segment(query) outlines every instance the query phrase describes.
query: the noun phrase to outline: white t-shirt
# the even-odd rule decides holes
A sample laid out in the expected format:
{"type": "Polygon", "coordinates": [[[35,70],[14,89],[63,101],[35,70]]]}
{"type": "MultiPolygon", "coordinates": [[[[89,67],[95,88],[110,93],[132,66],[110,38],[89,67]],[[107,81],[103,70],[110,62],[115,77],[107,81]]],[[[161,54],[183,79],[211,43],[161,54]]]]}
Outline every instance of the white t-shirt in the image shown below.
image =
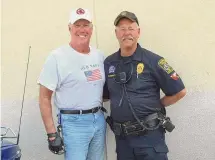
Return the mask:
{"type": "Polygon", "coordinates": [[[84,110],[94,108],[102,105],[102,100],[103,86],[105,81],[104,66],[103,61],[104,63],[104,54],[100,50],[90,47],[90,54],[85,54],[79,53],[73,49],[70,45],[65,45],[51,52],[46,61],[44,65],[38,80],[38,83],[46,87],[54,92],[54,102],[56,106],[60,109],[84,110]]]}

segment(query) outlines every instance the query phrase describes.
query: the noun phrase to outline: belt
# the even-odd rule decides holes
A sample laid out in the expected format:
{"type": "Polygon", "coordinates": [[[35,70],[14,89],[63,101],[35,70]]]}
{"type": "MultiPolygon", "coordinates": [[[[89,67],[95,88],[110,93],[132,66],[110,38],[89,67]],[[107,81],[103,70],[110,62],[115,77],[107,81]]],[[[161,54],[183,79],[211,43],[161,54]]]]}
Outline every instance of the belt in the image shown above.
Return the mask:
{"type": "Polygon", "coordinates": [[[104,112],[108,112],[107,111],[104,107],[96,107],[91,109],[85,110],[60,110],[60,113],[63,114],[84,114],[95,113],[99,111],[100,109],[104,112]]]}
{"type": "Polygon", "coordinates": [[[133,122],[129,121],[122,123],[113,122],[113,132],[117,135],[126,135],[124,136],[131,135],[141,135],[145,134],[147,130],[154,130],[160,127],[160,120],[158,118],[157,113],[156,113],[148,116],[142,120],[140,120],[143,125],[142,127],[137,121],[133,122]]]}

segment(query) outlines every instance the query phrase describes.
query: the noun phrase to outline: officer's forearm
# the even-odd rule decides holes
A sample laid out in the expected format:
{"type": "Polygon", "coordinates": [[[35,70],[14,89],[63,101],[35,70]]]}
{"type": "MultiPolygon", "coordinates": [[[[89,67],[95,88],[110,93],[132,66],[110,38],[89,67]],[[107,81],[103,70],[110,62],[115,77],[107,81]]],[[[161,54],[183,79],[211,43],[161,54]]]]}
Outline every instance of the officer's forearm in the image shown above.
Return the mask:
{"type": "Polygon", "coordinates": [[[165,96],[161,99],[161,103],[166,107],[175,103],[185,96],[186,94],[186,90],[184,89],[182,90],[176,94],[172,96],[165,96]]]}

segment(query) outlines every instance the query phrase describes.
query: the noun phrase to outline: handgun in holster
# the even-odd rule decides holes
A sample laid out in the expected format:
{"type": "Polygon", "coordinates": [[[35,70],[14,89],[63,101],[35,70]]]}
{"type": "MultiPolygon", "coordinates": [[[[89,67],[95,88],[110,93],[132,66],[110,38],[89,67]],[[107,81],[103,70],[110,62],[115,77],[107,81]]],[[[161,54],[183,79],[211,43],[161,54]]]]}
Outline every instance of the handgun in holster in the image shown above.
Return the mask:
{"type": "Polygon", "coordinates": [[[175,129],[175,126],[172,122],[169,117],[165,117],[167,116],[161,113],[159,113],[158,116],[158,118],[161,122],[162,126],[166,131],[171,132],[175,129]]]}
{"type": "Polygon", "coordinates": [[[107,116],[106,121],[108,124],[111,130],[113,131],[113,118],[111,116],[107,116]]]}

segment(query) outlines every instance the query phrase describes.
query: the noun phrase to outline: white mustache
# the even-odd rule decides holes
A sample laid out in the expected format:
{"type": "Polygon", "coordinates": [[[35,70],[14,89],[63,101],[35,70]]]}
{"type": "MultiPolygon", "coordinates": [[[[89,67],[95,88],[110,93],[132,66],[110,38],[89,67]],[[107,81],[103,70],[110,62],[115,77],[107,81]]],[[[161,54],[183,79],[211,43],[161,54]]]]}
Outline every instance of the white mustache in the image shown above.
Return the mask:
{"type": "Polygon", "coordinates": [[[132,37],[123,37],[122,39],[123,41],[127,39],[130,40],[134,40],[134,38],[132,37]]]}

